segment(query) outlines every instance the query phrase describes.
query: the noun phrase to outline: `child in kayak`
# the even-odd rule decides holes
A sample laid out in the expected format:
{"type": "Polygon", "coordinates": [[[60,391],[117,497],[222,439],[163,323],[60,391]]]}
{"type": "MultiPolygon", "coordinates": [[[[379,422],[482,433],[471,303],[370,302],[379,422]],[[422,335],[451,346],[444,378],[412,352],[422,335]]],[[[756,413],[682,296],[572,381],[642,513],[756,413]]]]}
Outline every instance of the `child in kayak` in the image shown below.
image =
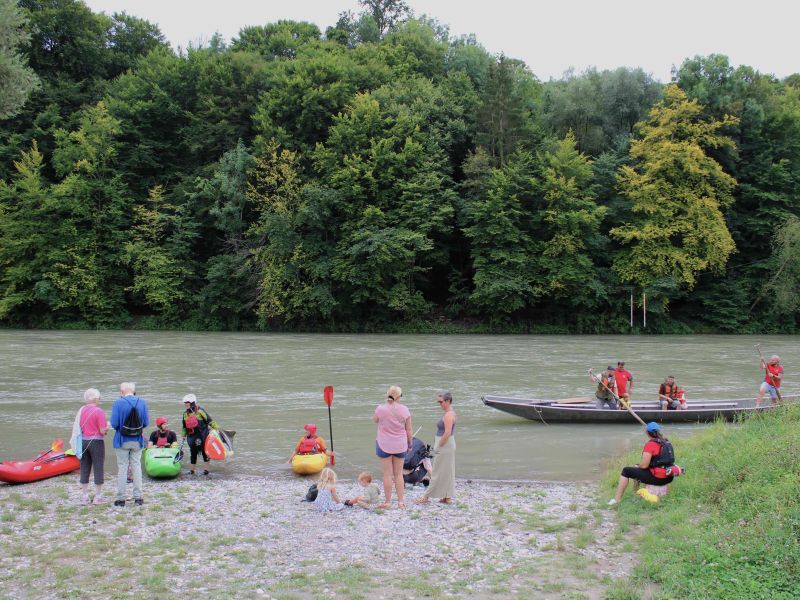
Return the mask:
{"type": "Polygon", "coordinates": [[[314,502],[314,506],[318,512],[329,512],[342,510],[345,505],[340,500],[335,486],[337,479],[335,472],[330,468],[326,467],[321,471],[317,485],[317,496],[314,502]]]}
{"type": "Polygon", "coordinates": [[[364,508],[374,508],[380,501],[380,491],[378,486],[373,481],[372,474],[365,471],[358,475],[357,482],[364,488],[363,494],[345,501],[345,505],[350,506],[358,506],[364,508]]]}

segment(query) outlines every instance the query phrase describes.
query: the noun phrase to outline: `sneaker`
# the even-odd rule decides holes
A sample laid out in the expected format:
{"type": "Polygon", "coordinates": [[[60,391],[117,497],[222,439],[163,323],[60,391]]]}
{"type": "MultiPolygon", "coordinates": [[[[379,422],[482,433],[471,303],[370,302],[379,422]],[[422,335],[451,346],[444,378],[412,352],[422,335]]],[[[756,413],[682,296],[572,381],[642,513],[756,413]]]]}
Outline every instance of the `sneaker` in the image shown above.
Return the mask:
{"type": "Polygon", "coordinates": [[[135,505],[139,506],[143,505],[144,502],[142,498],[138,498],[134,500],[135,504],[135,505]]]}
{"type": "Polygon", "coordinates": [[[613,506],[617,504],[618,504],[617,500],[613,498],[608,501],[608,506],[613,506]]]}
{"type": "Polygon", "coordinates": [[[98,494],[94,496],[93,504],[96,505],[102,504],[106,502],[106,498],[101,494],[98,494]]]}
{"type": "Polygon", "coordinates": [[[204,475],[208,476],[209,474],[209,470],[205,469],[203,472],[203,476],[204,475]]]}
{"type": "Polygon", "coordinates": [[[91,500],[88,494],[82,494],[80,501],[81,505],[89,505],[91,504],[91,500]]]}
{"type": "Polygon", "coordinates": [[[127,483],[133,483],[133,479],[129,477],[128,479],[127,477],[127,483]]]}
{"type": "Polygon", "coordinates": [[[196,474],[194,469],[190,470],[189,473],[190,475],[194,475],[196,474]]]}
{"type": "Polygon", "coordinates": [[[126,502],[124,501],[126,500],[115,500],[114,502],[114,506],[117,507],[124,507],[126,502]]]}

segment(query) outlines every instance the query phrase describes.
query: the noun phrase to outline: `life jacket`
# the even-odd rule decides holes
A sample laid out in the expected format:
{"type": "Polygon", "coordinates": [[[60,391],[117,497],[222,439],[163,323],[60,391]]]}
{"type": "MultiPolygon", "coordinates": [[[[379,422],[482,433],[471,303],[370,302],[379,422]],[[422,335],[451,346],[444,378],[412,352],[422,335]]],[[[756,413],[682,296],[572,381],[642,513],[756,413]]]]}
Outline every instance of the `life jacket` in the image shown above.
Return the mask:
{"type": "Polygon", "coordinates": [[[306,454],[317,453],[321,451],[321,447],[318,441],[318,435],[311,438],[307,436],[303,436],[299,442],[297,448],[297,454],[306,454]]]}
{"type": "Polygon", "coordinates": [[[672,384],[664,383],[664,393],[667,397],[672,398],[677,397],[677,393],[678,387],[675,383],[672,384]]]}
{"type": "Polygon", "coordinates": [[[613,379],[606,374],[604,374],[599,377],[598,381],[598,385],[596,395],[599,398],[610,398],[613,394],[608,390],[613,390],[613,379]]]}
{"type": "Polygon", "coordinates": [[[183,419],[183,423],[188,435],[195,435],[198,428],[201,430],[198,432],[204,435],[208,428],[208,416],[203,409],[198,407],[196,411],[184,413],[183,419]]]}
{"type": "Polygon", "coordinates": [[[168,446],[169,431],[162,436],[161,431],[158,431],[157,436],[156,443],[156,447],[160,448],[168,446]]]}
{"type": "Polygon", "coordinates": [[[670,467],[674,466],[675,461],[674,448],[669,440],[658,438],[652,438],[650,439],[660,445],[660,451],[658,455],[652,456],[650,463],[650,468],[661,467],[667,469],[670,467]]]}

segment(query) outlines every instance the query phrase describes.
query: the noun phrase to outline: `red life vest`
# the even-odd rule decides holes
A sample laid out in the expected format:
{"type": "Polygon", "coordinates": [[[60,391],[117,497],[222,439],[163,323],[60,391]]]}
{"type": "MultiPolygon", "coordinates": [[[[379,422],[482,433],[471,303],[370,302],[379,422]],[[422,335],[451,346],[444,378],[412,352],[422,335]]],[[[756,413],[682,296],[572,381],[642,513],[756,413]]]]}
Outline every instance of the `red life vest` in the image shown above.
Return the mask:
{"type": "Polygon", "coordinates": [[[165,434],[162,436],[160,430],[157,435],[156,446],[160,448],[168,445],[168,442],[169,432],[165,434]]]}
{"type": "Polygon", "coordinates": [[[664,395],[671,398],[677,397],[677,392],[678,386],[674,383],[672,384],[664,383],[664,395]]]}
{"type": "Polygon", "coordinates": [[[309,438],[308,436],[304,436],[299,442],[297,446],[297,453],[302,454],[307,454],[316,453],[321,451],[321,447],[318,441],[318,437],[316,436],[309,438]]]}

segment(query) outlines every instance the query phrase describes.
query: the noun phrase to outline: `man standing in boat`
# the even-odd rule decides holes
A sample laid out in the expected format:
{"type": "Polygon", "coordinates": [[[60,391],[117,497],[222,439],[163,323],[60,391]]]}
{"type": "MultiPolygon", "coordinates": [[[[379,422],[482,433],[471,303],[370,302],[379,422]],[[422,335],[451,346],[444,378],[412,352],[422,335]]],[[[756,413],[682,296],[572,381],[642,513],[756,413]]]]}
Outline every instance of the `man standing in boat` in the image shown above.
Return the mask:
{"type": "Polygon", "coordinates": [[[618,398],[616,393],[615,370],[613,366],[609,365],[605,371],[599,375],[594,374],[593,369],[589,369],[589,375],[593,382],[597,383],[597,388],[595,392],[596,402],[597,409],[605,408],[607,404],[610,409],[618,409],[618,398]]]}
{"type": "Polygon", "coordinates": [[[618,361],[617,366],[614,372],[617,394],[621,402],[629,406],[630,404],[630,392],[632,392],[633,382],[633,376],[629,371],[625,369],[625,361],[618,361]]]}
{"type": "Polygon", "coordinates": [[[764,396],[768,391],[773,405],[777,405],[779,397],[779,390],[782,380],[783,368],[780,364],[780,357],[774,354],[767,363],[762,357],[760,362],[762,370],[765,370],[765,380],[761,384],[758,396],[756,400],[756,406],[760,406],[764,396]]]}

